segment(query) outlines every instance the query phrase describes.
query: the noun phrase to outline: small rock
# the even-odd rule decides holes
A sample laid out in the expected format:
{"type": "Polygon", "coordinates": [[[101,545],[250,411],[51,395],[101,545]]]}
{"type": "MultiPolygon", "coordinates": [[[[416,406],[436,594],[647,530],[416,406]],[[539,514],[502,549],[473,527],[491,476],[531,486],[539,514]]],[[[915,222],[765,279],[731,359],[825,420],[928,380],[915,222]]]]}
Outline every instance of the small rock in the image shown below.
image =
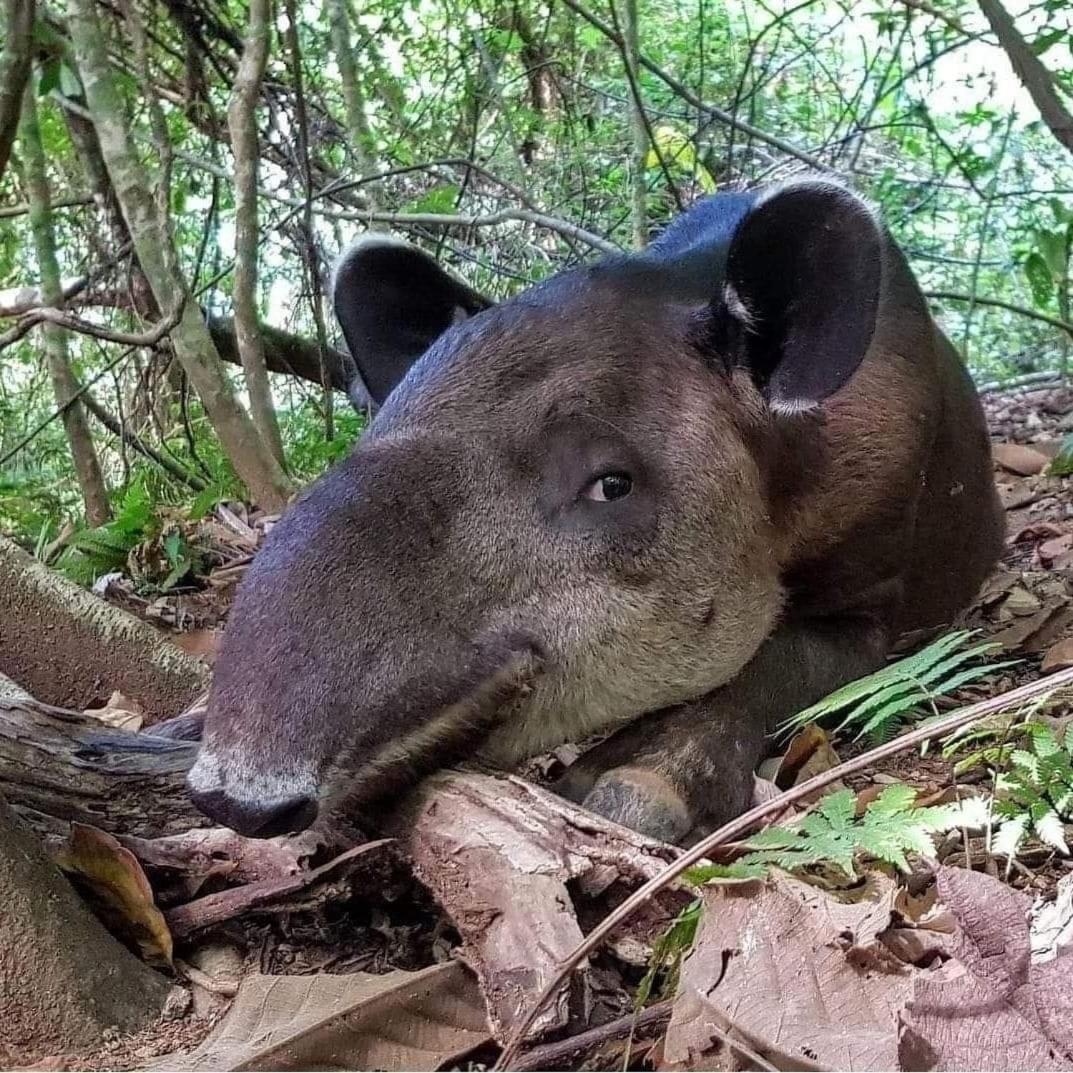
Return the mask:
{"type": "Polygon", "coordinates": [[[993,458],[997,465],[1009,472],[1022,476],[1031,476],[1041,473],[1049,463],[1048,457],[1041,452],[1023,445],[1011,443],[999,443],[992,446],[993,458]]]}

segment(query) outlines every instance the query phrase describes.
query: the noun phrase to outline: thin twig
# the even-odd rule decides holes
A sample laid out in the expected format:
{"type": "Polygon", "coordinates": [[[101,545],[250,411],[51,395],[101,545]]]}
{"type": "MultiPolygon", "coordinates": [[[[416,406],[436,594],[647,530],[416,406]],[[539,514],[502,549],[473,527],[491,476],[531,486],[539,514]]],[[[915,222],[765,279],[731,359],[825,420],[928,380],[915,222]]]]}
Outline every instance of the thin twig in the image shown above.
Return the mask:
{"type": "MultiPolygon", "coordinates": [[[[643,54],[639,54],[638,62],[663,82],[687,103],[720,121],[805,163],[817,170],[830,173],[832,169],[817,158],[782,138],[766,132],[715,107],[704,102],[685,85],[643,54]]],[[[563,0],[566,6],[575,12],[618,47],[622,47],[621,38],[614,29],[585,8],[575,0],[563,0]]]]}
{"type": "Polygon", "coordinates": [[[661,873],[645,883],[602,921],[563,961],[557,973],[550,979],[525,1017],[519,1021],[494,1068],[499,1071],[513,1068],[521,1045],[541,1010],[577,966],[654,895],[708,855],[712,850],[751,829],[773,814],[828,787],[833,782],[870,767],[887,758],[931,740],[941,738],[994,712],[1008,709],[1046,693],[1073,686],[1073,667],[961,709],[942,720],[924,725],[832,768],[751,809],[706,837],[669,864],[661,873]]]}
{"type": "Polygon", "coordinates": [[[106,341],[137,348],[154,346],[175,328],[181,318],[183,305],[180,305],[173,313],[155,325],[151,331],[144,333],[132,333],[117,331],[107,327],[94,324],[81,318],[52,307],[38,307],[25,314],[11,331],[0,338],[0,351],[39,323],[49,323],[74,332],[106,341]]]}
{"type": "Polygon", "coordinates": [[[999,308],[1045,323],[1062,330],[1073,336],[1073,323],[1049,315],[1035,310],[1002,300],[946,291],[924,291],[925,298],[939,300],[947,300],[971,303],[999,308]]]}
{"type": "Polygon", "coordinates": [[[618,246],[602,237],[561,219],[525,209],[511,208],[480,215],[463,215],[428,213],[342,211],[329,214],[334,218],[359,222],[384,222],[407,226],[440,226],[452,228],[464,228],[497,226],[510,221],[524,222],[556,232],[566,237],[578,240],[593,248],[609,254],[618,254],[622,252],[618,246]]]}
{"type": "Polygon", "coordinates": [[[588,1054],[604,1043],[623,1038],[635,1033],[653,1034],[664,1028],[670,1019],[673,1005],[669,999],[637,1012],[631,1012],[608,1023],[567,1038],[534,1047],[521,1056],[512,1068],[519,1073],[560,1068],[582,1056],[588,1054]]]}

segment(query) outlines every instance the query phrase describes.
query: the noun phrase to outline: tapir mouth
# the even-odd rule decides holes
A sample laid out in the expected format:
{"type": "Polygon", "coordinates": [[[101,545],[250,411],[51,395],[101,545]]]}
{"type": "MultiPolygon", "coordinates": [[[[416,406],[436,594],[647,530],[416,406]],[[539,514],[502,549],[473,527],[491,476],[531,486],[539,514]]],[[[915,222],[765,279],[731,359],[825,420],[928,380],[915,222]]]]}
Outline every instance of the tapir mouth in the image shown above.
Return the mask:
{"type": "Polygon", "coordinates": [[[344,812],[380,804],[439,768],[450,766],[470,757],[475,749],[501,721],[504,710],[530,690],[534,681],[546,668],[547,658],[543,645],[530,638],[512,638],[500,664],[446,705],[427,711],[425,716],[408,734],[387,743],[371,756],[359,750],[345,757],[326,774],[322,799],[325,805],[344,812]]]}
{"type": "Polygon", "coordinates": [[[195,805],[212,819],[248,837],[265,838],[304,830],[313,823],[322,807],[348,812],[378,804],[436,769],[456,763],[495,726],[505,706],[525,692],[545,667],[547,658],[543,643],[528,634],[510,633],[475,647],[475,657],[456,668],[440,670],[437,681],[410,682],[393,702],[379,710],[358,714],[357,725],[367,730],[342,743],[328,762],[290,756],[278,767],[264,757],[227,747],[227,714],[211,706],[207,721],[208,736],[186,780],[195,805]]]}

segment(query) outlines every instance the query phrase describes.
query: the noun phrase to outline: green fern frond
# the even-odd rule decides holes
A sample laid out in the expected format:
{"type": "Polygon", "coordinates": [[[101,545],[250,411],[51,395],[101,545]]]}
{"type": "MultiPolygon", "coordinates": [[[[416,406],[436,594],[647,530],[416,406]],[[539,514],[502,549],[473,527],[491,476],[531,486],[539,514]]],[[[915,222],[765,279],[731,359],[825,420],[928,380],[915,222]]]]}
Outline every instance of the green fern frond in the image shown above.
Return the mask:
{"type": "Polygon", "coordinates": [[[748,869],[767,864],[795,872],[822,862],[834,865],[851,878],[855,877],[855,857],[864,854],[888,863],[903,871],[908,871],[907,852],[929,855],[935,853],[932,835],[953,825],[952,813],[945,806],[919,807],[915,806],[916,792],[912,787],[897,784],[887,787],[858,817],[854,792],[845,790],[828,795],[793,827],[770,827],[751,837],[746,844],[751,851],[736,864],[748,869]]]}
{"type": "Polygon", "coordinates": [[[1036,721],[1029,721],[1013,729],[1021,745],[1009,745],[990,753],[986,750],[979,751],[965,760],[976,760],[997,770],[995,799],[986,801],[984,822],[969,812],[975,812],[975,803],[962,802],[959,821],[971,827],[994,827],[990,851],[1013,860],[1026,838],[1033,835],[1062,854],[1070,854],[1065,834],[1065,825],[1073,822],[1073,736],[1068,731],[1063,742],[1059,742],[1050,726],[1036,721]]]}
{"type": "Polygon", "coordinates": [[[923,705],[933,706],[937,698],[997,670],[1011,665],[1012,660],[990,665],[985,658],[1000,646],[992,643],[982,643],[966,647],[977,631],[960,630],[945,635],[919,651],[840,688],[822,700],[798,713],[782,726],[783,733],[795,732],[810,724],[829,717],[840,717],[836,730],[855,729],[857,738],[866,735],[879,740],[888,739],[908,716],[921,714],[923,705]]]}

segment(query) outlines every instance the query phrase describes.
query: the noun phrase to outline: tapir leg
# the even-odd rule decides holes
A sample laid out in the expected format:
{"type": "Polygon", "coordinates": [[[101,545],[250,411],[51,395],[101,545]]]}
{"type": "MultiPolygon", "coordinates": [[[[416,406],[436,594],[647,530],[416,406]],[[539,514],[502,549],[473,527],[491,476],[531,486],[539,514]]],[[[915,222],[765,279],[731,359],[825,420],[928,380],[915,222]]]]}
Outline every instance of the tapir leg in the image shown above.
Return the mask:
{"type": "Polygon", "coordinates": [[[785,720],[842,685],[879,668],[889,645],[888,633],[869,619],[856,617],[847,621],[783,625],[773,634],[736,679],[700,700],[643,717],[584,754],[555,787],[560,794],[628,827],[664,841],[677,842],[698,829],[711,829],[747,810],[752,800],[754,770],[770,748],[772,732],[785,720]]]}

